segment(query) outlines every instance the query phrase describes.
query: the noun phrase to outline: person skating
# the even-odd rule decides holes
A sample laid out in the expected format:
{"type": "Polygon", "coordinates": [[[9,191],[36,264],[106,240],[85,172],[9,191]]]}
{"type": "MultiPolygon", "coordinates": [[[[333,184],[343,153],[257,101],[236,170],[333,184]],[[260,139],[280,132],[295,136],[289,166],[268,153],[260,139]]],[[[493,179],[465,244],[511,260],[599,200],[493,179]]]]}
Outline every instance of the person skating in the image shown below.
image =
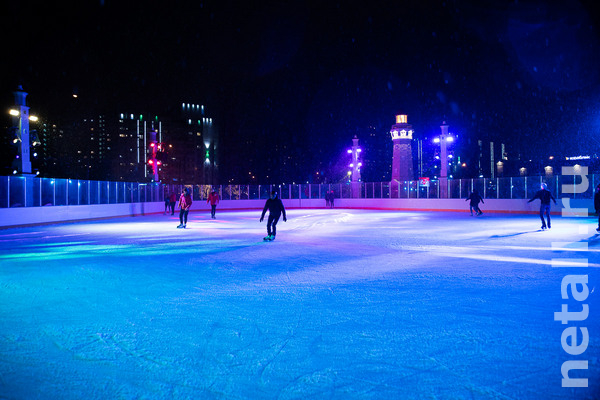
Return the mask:
{"type": "Polygon", "coordinates": [[[174,215],[175,208],[177,200],[176,194],[175,192],[171,192],[169,200],[170,202],[171,215],[174,215]]]}
{"type": "Polygon", "coordinates": [[[549,229],[551,228],[550,205],[550,200],[552,200],[556,205],[556,201],[552,195],[550,191],[548,191],[546,183],[541,183],[541,189],[535,193],[535,195],[527,202],[530,203],[536,199],[540,199],[541,202],[540,207],[540,218],[542,222],[541,230],[548,228],[549,229]],[[543,216],[546,215],[547,219],[547,225],[543,216]]]}
{"type": "Polygon", "coordinates": [[[216,191],[216,190],[213,189],[211,193],[209,195],[207,201],[207,205],[210,201],[211,207],[211,217],[212,219],[216,219],[216,207],[219,202],[219,196],[216,191]]]}
{"type": "Polygon", "coordinates": [[[465,201],[469,201],[470,199],[470,210],[471,216],[473,215],[473,211],[475,211],[477,216],[483,214],[478,205],[480,201],[483,205],[485,203],[484,202],[480,195],[479,195],[477,191],[472,191],[465,201]]]}
{"type": "Polygon", "coordinates": [[[260,222],[264,221],[264,217],[267,210],[269,210],[269,214],[267,222],[267,235],[263,240],[271,241],[275,239],[276,233],[276,225],[282,214],[284,223],[287,221],[285,208],[282,202],[278,197],[278,193],[275,191],[271,191],[271,196],[266,202],[264,207],[260,218],[260,222]]]}
{"type": "Polygon", "coordinates": [[[186,228],[188,214],[190,208],[192,204],[192,198],[188,188],[184,188],[181,194],[179,201],[180,213],[179,212],[180,224],[176,228],[186,228]]]}
{"type": "Polygon", "coordinates": [[[596,229],[597,232],[600,233],[600,183],[596,188],[594,196],[594,205],[595,211],[598,216],[598,226],[596,229]]]}

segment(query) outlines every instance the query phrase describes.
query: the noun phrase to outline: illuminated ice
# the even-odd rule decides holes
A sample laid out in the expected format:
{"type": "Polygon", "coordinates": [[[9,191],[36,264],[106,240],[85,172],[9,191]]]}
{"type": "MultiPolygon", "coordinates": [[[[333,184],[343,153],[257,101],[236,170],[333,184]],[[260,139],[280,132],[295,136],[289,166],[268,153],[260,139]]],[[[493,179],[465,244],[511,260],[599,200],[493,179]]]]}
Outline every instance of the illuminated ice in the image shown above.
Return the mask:
{"type": "Polygon", "coordinates": [[[279,221],[276,241],[264,243],[265,225],[259,222],[260,211],[218,212],[214,221],[208,212],[191,212],[186,230],[177,229],[177,217],[158,215],[5,230],[0,231],[0,399],[258,399],[267,398],[290,399],[593,399],[599,393],[600,313],[598,294],[599,241],[594,218],[554,218],[551,231],[540,231],[538,216],[485,215],[474,218],[465,213],[400,212],[365,210],[288,210],[288,222],[279,221]],[[560,337],[567,326],[553,320],[564,302],[575,311],[582,302],[561,299],[561,279],[575,273],[589,276],[589,318],[569,326],[587,327],[590,337],[588,349],[578,357],[565,353],[560,337]],[[561,388],[561,365],[568,360],[588,360],[588,370],[571,370],[571,377],[588,378],[588,388],[561,388]]]}

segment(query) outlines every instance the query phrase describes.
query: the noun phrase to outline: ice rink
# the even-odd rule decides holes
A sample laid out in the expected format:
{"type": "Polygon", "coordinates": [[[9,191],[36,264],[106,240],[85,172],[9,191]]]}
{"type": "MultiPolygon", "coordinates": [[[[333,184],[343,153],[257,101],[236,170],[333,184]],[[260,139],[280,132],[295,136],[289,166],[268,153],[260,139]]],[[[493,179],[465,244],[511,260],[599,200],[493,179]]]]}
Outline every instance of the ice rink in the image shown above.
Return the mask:
{"type": "Polygon", "coordinates": [[[177,229],[177,216],[159,215],[0,230],[0,399],[599,399],[600,311],[598,298],[600,250],[595,218],[554,218],[551,231],[541,231],[538,216],[493,214],[471,217],[467,211],[460,213],[322,209],[318,210],[288,210],[288,222],[279,221],[276,241],[264,243],[265,223],[259,223],[260,211],[220,212],[213,221],[209,212],[191,212],[187,230],[177,229]],[[590,344],[581,355],[566,354],[560,337],[567,327],[588,328],[590,344]],[[570,378],[588,378],[588,388],[562,388],[561,366],[568,360],[587,360],[589,369],[571,370],[570,378]],[[567,275],[587,275],[589,295],[580,301],[573,299],[572,286],[561,297],[561,282],[567,275]],[[572,313],[589,306],[589,316],[564,324],[553,319],[564,303],[572,313]]]}

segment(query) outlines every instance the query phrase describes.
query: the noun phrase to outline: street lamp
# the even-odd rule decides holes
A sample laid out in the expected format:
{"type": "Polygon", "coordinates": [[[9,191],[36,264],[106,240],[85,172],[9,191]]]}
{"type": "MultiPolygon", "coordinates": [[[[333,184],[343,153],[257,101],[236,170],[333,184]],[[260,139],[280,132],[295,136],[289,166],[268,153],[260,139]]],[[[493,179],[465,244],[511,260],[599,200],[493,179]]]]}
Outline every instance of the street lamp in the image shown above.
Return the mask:
{"type": "Polygon", "coordinates": [[[23,174],[32,174],[32,169],[30,151],[31,143],[30,138],[29,121],[35,122],[39,119],[35,116],[29,115],[29,108],[26,104],[26,97],[28,93],[23,91],[22,86],[19,86],[17,90],[13,92],[15,99],[15,109],[10,109],[9,113],[17,123],[17,131],[15,140],[13,142],[18,145],[18,155],[16,159],[16,172],[23,174]]]}
{"type": "Polygon", "coordinates": [[[440,143],[440,176],[439,180],[440,188],[440,198],[447,198],[447,176],[448,158],[451,158],[453,156],[447,154],[447,147],[448,143],[452,143],[454,141],[454,137],[449,134],[448,132],[449,124],[448,126],[444,120],[441,126],[441,135],[433,139],[434,143],[440,143]]]}

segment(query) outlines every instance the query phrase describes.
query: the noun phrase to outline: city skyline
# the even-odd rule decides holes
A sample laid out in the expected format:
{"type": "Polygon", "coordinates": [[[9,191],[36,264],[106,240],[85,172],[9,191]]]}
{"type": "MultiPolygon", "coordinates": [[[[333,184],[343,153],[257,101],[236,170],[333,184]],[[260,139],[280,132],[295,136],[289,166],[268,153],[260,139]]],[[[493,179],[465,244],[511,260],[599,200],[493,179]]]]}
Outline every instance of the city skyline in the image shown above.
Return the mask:
{"type": "MultiPolygon", "coordinates": [[[[172,7],[103,1],[88,5],[75,4],[64,12],[47,3],[25,19],[13,18],[2,28],[24,36],[8,45],[11,58],[2,88],[4,103],[12,104],[12,91],[20,83],[29,94],[29,106],[51,119],[72,110],[74,102],[89,112],[106,113],[126,109],[169,116],[183,102],[201,103],[211,107],[218,123],[221,145],[229,155],[222,160],[224,179],[233,179],[248,171],[266,181],[289,161],[289,180],[311,180],[314,173],[332,174],[354,135],[378,154],[366,176],[385,176],[387,168],[379,153],[391,152],[389,133],[395,114],[407,114],[415,129],[415,137],[425,141],[437,134],[443,120],[462,138],[466,153],[472,153],[479,140],[507,144],[512,157],[543,157],[558,149],[566,155],[597,154],[600,118],[598,114],[599,58],[598,14],[591,2],[527,2],[405,2],[402,6],[384,1],[359,5],[340,2],[312,2],[243,4],[236,2],[180,2],[172,7]]],[[[25,5],[9,4],[9,16],[25,15],[25,5]]]]}

